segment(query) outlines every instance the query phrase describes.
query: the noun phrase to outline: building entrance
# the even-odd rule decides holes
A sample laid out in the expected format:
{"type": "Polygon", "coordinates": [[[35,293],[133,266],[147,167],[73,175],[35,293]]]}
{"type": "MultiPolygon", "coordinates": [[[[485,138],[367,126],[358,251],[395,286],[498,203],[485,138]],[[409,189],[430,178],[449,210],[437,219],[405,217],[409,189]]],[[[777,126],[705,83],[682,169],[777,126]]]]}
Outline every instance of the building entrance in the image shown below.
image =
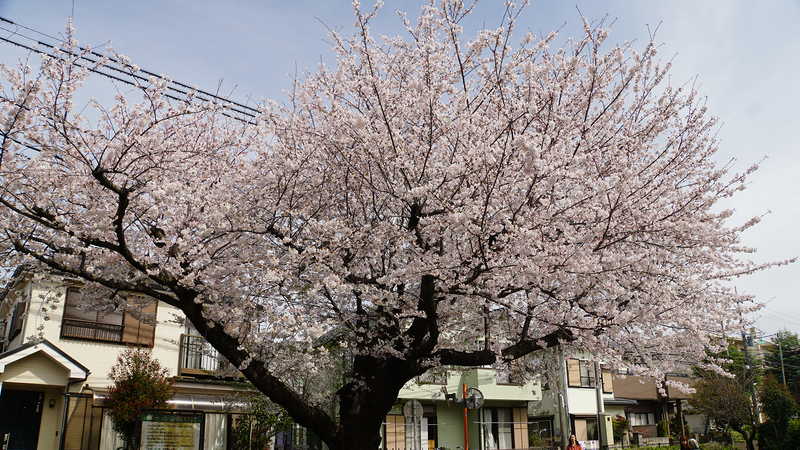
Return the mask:
{"type": "Polygon", "coordinates": [[[44,401],[44,392],[28,391],[20,391],[3,389],[0,395],[0,450],[36,450],[44,401]]]}

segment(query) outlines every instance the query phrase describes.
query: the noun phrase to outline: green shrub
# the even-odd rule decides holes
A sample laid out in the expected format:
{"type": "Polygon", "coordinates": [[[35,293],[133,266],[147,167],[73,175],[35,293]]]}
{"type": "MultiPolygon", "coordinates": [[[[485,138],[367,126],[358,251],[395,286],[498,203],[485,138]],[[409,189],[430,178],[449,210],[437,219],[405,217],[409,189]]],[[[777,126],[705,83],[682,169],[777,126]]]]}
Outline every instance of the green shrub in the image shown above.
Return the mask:
{"type": "Polygon", "coordinates": [[[689,437],[693,434],[691,429],[684,416],[683,425],[683,430],[681,433],[677,415],[670,420],[670,424],[669,428],[671,437],[677,439],[679,439],[681,435],[689,437]]]}
{"type": "Polygon", "coordinates": [[[710,442],[705,444],[701,444],[701,450],[738,450],[738,448],[734,446],[730,446],[723,443],[715,442],[710,442]]]}
{"type": "Polygon", "coordinates": [[[162,367],[158,359],[152,358],[152,352],[149,348],[128,347],[117,358],[117,363],[112,367],[109,377],[114,383],[110,388],[107,402],[108,414],[112,421],[112,428],[122,435],[126,449],[132,448],[137,426],[140,419],[139,408],[169,408],[167,401],[173,396],[171,390],[173,382],[169,378],[169,372],[167,368],[162,367]]]}
{"type": "Polygon", "coordinates": [[[657,422],[657,436],[660,437],[667,437],[667,426],[665,421],[661,420],[657,422]]]}
{"type": "Polygon", "coordinates": [[[729,434],[730,436],[734,442],[744,442],[744,438],[742,434],[736,431],[730,429],[729,434]]]}
{"type": "Polygon", "coordinates": [[[630,422],[623,416],[618,414],[612,418],[613,435],[615,443],[620,443],[623,441],[623,437],[630,429],[630,422]]]}
{"type": "Polygon", "coordinates": [[[787,436],[788,434],[788,441],[796,443],[800,442],[800,419],[790,419],[789,424],[788,431],[787,436]]]}

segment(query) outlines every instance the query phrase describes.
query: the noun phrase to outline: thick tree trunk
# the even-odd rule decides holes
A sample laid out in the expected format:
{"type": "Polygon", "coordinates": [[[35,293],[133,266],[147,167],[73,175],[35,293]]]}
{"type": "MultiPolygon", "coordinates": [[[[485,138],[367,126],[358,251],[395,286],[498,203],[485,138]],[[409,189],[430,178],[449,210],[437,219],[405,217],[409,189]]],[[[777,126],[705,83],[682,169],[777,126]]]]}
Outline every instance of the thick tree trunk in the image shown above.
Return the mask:
{"type": "Polygon", "coordinates": [[[417,373],[408,373],[405,361],[395,359],[381,360],[360,356],[354,363],[354,372],[358,374],[358,379],[348,384],[339,390],[340,403],[339,425],[334,442],[327,442],[332,450],[377,450],[381,442],[380,431],[387,415],[396,401],[400,390],[404,384],[417,373]]]}
{"type": "Polygon", "coordinates": [[[749,432],[740,427],[731,427],[736,431],[740,433],[743,437],[747,446],[747,450],[755,450],[755,446],[753,441],[754,439],[754,433],[749,432]]]}

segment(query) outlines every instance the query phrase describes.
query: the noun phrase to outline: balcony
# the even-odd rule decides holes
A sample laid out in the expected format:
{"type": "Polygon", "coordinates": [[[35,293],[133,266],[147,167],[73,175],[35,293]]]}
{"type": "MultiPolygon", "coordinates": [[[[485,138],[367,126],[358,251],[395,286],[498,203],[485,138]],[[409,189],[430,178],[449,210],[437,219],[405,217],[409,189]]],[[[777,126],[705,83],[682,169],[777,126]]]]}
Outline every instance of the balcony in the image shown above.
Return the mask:
{"type": "Polygon", "coordinates": [[[180,347],[178,371],[178,376],[201,377],[206,377],[215,375],[216,371],[223,367],[222,360],[218,352],[201,336],[182,334],[180,340],[180,347]]]}
{"type": "Polygon", "coordinates": [[[85,339],[90,340],[119,343],[123,342],[123,333],[124,327],[120,325],[83,320],[65,318],[62,323],[61,334],[61,338],[85,339]]]}
{"type": "Polygon", "coordinates": [[[223,378],[245,378],[240,372],[234,370],[231,364],[214,349],[202,336],[182,334],[180,340],[178,372],[178,376],[192,377],[197,378],[210,378],[214,377],[223,378]]]}

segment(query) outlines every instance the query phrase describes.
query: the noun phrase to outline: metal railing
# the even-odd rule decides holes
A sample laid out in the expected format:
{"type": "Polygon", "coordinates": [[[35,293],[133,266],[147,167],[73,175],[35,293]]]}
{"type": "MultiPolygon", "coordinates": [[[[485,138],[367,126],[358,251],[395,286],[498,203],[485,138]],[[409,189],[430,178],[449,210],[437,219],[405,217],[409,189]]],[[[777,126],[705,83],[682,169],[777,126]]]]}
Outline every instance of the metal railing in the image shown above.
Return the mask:
{"type": "Polygon", "coordinates": [[[95,322],[76,319],[65,318],[62,323],[61,332],[61,337],[102,341],[111,342],[122,342],[123,332],[124,327],[120,325],[95,322]]]}
{"type": "Polygon", "coordinates": [[[210,346],[206,340],[201,336],[181,334],[180,345],[178,375],[181,376],[187,375],[191,376],[196,375],[208,375],[212,374],[222,367],[222,360],[218,352],[210,346]]]}

